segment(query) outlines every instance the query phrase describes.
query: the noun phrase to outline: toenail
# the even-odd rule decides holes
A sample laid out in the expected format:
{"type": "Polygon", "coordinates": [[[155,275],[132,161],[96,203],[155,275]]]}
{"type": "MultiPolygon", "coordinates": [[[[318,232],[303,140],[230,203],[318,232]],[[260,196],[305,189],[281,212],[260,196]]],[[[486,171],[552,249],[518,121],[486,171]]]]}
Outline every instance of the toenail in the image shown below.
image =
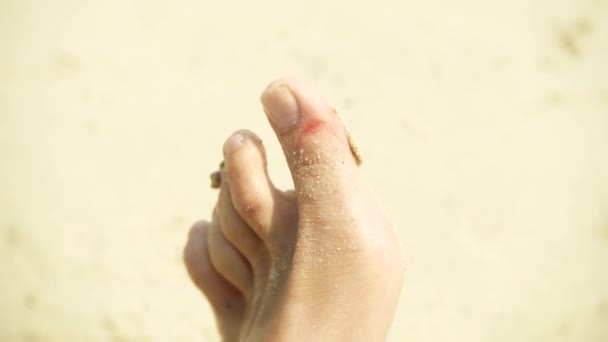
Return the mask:
{"type": "Polygon", "coordinates": [[[237,133],[233,135],[225,142],[223,149],[223,151],[225,155],[230,153],[241,147],[244,144],[245,140],[244,136],[240,134],[237,133]]]}
{"type": "Polygon", "coordinates": [[[210,175],[211,187],[213,189],[219,189],[221,185],[221,172],[219,171],[215,171],[210,175]]]}
{"type": "Polygon", "coordinates": [[[280,132],[286,132],[295,126],[299,118],[299,107],[288,86],[284,84],[271,84],[264,92],[261,97],[264,109],[270,120],[280,132]]]}

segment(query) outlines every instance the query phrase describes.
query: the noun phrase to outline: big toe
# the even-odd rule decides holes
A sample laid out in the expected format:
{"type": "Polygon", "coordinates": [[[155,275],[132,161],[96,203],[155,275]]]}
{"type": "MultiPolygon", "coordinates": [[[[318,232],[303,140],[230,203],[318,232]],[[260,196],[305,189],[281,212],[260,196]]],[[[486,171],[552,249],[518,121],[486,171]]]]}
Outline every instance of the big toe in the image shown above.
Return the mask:
{"type": "Polygon", "coordinates": [[[281,144],[291,172],[300,204],[333,203],[347,196],[352,186],[357,184],[359,156],[341,119],[328,101],[309,85],[301,80],[290,78],[282,78],[272,82],[262,94],[261,99],[268,118],[281,144]]]}

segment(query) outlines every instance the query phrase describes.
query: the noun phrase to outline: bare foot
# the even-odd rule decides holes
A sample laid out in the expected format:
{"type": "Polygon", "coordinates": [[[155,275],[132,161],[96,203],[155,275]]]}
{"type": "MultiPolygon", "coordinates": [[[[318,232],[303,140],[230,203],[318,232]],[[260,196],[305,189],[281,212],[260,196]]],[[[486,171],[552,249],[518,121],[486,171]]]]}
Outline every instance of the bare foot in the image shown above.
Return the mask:
{"type": "Polygon", "coordinates": [[[380,341],[384,339],[393,317],[402,284],[404,269],[400,245],[388,219],[361,177],[342,122],[330,105],[308,85],[295,79],[279,79],[270,84],[262,95],[264,108],[283,148],[295,185],[295,191],[284,192],[275,188],[267,174],[264,146],[252,132],[240,131],[231,136],[224,145],[225,166],[221,170],[220,194],[211,222],[198,222],[193,227],[184,253],[186,265],[192,279],[208,299],[214,310],[221,335],[225,341],[380,341]]]}

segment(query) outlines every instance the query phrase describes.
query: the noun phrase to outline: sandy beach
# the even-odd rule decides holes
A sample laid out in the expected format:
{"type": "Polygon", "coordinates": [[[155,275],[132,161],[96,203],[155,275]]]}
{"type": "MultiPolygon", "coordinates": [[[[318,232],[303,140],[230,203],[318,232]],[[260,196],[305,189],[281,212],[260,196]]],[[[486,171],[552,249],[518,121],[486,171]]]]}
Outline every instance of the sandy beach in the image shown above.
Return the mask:
{"type": "Polygon", "coordinates": [[[608,341],[608,41],[608,2],[602,0],[566,1],[348,1],[150,1],[0,0],[0,341],[217,341],[218,337],[210,307],[191,283],[182,264],[182,250],[191,222],[209,217],[218,193],[209,188],[209,174],[219,166],[223,141],[234,131],[245,127],[258,133],[268,149],[270,173],[280,187],[290,188],[291,180],[279,146],[260,106],[259,95],[270,80],[289,73],[312,81],[328,96],[348,125],[364,156],[362,169],[395,224],[409,260],[406,283],[388,341],[521,341],[608,341]]]}

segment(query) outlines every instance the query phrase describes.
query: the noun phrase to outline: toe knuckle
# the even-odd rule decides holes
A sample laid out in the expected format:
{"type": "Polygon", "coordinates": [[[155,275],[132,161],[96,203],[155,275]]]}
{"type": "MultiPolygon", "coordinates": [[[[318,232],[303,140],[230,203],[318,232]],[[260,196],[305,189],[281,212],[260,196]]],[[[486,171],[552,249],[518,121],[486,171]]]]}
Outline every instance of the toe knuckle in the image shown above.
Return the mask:
{"type": "Polygon", "coordinates": [[[221,256],[220,256],[216,258],[215,257],[214,264],[215,268],[219,271],[222,272],[230,267],[229,262],[228,264],[227,259],[221,256]]]}
{"type": "Polygon", "coordinates": [[[246,244],[248,240],[242,229],[234,225],[222,225],[222,232],[226,239],[231,242],[234,246],[240,247],[246,244]]]}
{"type": "Polygon", "coordinates": [[[231,266],[228,258],[226,254],[222,252],[215,249],[213,249],[213,251],[210,255],[210,260],[212,264],[216,270],[223,270],[231,266]]]}

